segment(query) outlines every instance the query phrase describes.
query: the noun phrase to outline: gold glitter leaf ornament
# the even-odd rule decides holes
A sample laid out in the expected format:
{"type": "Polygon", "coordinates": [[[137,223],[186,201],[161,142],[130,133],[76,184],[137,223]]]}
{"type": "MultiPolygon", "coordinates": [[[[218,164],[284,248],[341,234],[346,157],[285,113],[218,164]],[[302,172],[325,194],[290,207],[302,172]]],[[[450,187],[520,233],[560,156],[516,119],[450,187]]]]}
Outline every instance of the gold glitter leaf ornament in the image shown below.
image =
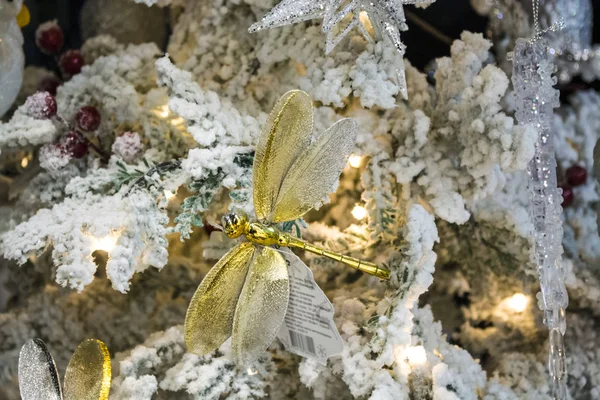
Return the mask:
{"type": "Polygon", "coordinates": [[[247,365],[256,360],[267,348],[276,336],[284,320],[289,300],[289,277],[285,258],[272,246],[298,248],[330,258],[382,279],[389,279],[389,271],[369,263],[315,246],[279,230],[274,224],[299,219],[332,191],[354,147],[358,128],[354,119],[343,119],[318,136],[313,136],[313,110],[311,98],[303,91],[292,91],[285,94],[276,104],[258,140],[253,167],[253,192],[256,220],[249,220],[246,215],[239,213],[226,214],[222,219],[223,229],[227,236],[234,239],[244,236],[246,240],[229,251],[208,273],[194,295],[187,311],[185,323],[185,340],[188,351],[201,355],[214,351],[231,336],[234,362],[247,365]]]}
{"type": "Polygon", "coordinates": [[[83,342],[78,346],[67,367],[64,383],[64,394],[61,388],[59,376],[53,359],[44,342],[38,338],[29,341],[22,347],[19,359],[19,383],[22,400],[107,400],[109,395],[111,380],[111,363],[109,351],[104,343],[95,339],[89,339],[83,342]]]}
{"type": "Polygon", "coordinates": [[[69,363],[66,370],[64,382],[64,400],[104,400],[108,399],[111,381],[111,364],[110,355],[108,349],[104,343],[98,340],[92,339],[88,339],[80,344],[76,350],[69,363]]]}

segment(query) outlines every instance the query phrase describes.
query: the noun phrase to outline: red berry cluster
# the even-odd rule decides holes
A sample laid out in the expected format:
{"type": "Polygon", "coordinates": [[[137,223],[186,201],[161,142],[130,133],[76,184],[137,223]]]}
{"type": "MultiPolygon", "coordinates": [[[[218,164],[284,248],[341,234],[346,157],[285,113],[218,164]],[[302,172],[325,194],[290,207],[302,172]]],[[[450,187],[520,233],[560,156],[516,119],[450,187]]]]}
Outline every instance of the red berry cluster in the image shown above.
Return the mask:
{"type": "Polygon", "coordinates": [[[566,184],[561,185],[563,201],[562,204],[563,207],[568,207],[572,204],[574,200],[574,196],[573,187],[582,185],[586,182],[587,178],[587,170],[583,167],[578,165],[574,165],[569,168],[565,171],[566,184]]]}
{"type": "MultiPolygon", "coordinates": [[[[64,45],[64,32],[55,20],[43,23],[37,28],[35,37],[37,46],[42,53],[56,57],[58,56],[64,45]]],[[[79,50],[66,50],[57,60],[59,68],[64,78],[68,78],[79,73],[84,65],[84,60],[79,50]]],[[[56,87],[62,83],[56,79],[46,79],[40,83],[40,89],[50,92],[52,94],[56,94],[56,87]]]]}
{"type": "Polygon", "coordinates": [[[65,139],[65,146],[69,154],[74,158],[79,159],[84,157],[88,153],[89,147],[88,143],[79,133],[75,131],[70,131],[67,135],[65,139]]]}
{"type": "Polygon", "coordinates": [[[92,133],[97,131],[100,126],[101,120],[101,115],[95,107],[91,106],[85,106],[80,108],[75,115],[73,126],[57,115],[57,103],[55,97],[48,92],[40,91],[29,97],[26,101],[25,106],[25,110],[28,115],[37,119],[50,119],[56,117],[57,122],[64,124],[68,128],[69,132],[64,138],[54,145],[56,149],[66,156],[79,159],[88,154],[89,148],[93,147],[100,156],[107,160],[108,157],[87,138],[84,133],[92,133]]]}
{"type": "MultiPolygon", "coordinates": [[[[89,133],[94,132],[99,128],[101,122],[101,118],[100,114],[96,108],[92,106],[84,106],[79,109],[74,117],[75,127],[69,126],[70,131],[64,139],[63,144],[70,155],[74,158],[79,159],[83,157],[88,153],[89,147],[94,145],[86,138],[83,132],[89,133]]],[[[99,152],[101,149],[95,149],[99,152]]]]}

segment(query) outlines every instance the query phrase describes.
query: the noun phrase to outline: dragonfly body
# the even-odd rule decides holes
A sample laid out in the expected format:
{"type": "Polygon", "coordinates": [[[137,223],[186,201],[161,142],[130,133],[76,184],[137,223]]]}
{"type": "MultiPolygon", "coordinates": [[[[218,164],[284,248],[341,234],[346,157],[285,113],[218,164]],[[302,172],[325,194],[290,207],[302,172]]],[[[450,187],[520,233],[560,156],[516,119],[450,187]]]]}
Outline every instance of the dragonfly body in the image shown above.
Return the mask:
{"type": "Polygon", "coordinates": [[[276,245],[283,246],[287,246],[284,238],[286,234],[282,232],[274,226],[263,224],[257,221],[250,221],[246,215],[239,213],[232,213],[226,215],[222,218],[223,228],[227,236],[233,239],[243,236],[245,236],[247,240],[253,243],[265,246],[272,246],[276,245]]]}
{"type": "Polygon", "coordinates": [[[223,222],[224,232],[231,238],[237,238],[243,235],[249,241],[253,243],[265,246],[278,246],[302,249],[337,261],[361,271],[378,277],[382,279],[389,279],[389,271],[378,267],[377,265],[351,257],[316,246],[294,237],[286,232],[282,232],[274,226],[261,223],[257,221],[250,221],[246,215],[233,213],[223,216],[223,222]]]}

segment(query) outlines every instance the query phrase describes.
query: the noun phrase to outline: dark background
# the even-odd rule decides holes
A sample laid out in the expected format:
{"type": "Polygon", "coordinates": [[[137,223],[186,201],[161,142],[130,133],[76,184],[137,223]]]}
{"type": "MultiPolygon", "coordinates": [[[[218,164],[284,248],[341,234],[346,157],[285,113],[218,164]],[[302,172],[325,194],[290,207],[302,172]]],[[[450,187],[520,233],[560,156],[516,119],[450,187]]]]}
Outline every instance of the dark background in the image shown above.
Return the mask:
{"type": "MultiPolygon", "coordinates": [[[[85,0],[24,0],[31,12],[31,23],[22,30],[25,36],[25,52],[28,65],[41,65],[51,69],[55,68],[56,64],[53,59],[40,53],[34,42],[34,33],[39,24],[56,18],[65,32],[65,48],[77,48],[81,45],[79,13],[85,0]]],[[[453,40],[458,38],[463,30],[478,32],[484,32],[487,24],[487,19],[480,16],[471,8],[469,0],[439,0],[426,9],[419,9],[409,5],[405,9],[419,17],[448,37],[453,40]]],[[[407,47],[407,57],[418,69],[423,69],[428,62],[437,57],[449,55],[449,45],[436,38],[413,22],[409,21],[409,30],[402,33],[402,38],[407,47]]],[[[595,43],[600,42],[600,24],[595,24],[593,37],[595,43]]],[[[594,10],[600,10],[600,0],[593,0],[594,10]]]]}

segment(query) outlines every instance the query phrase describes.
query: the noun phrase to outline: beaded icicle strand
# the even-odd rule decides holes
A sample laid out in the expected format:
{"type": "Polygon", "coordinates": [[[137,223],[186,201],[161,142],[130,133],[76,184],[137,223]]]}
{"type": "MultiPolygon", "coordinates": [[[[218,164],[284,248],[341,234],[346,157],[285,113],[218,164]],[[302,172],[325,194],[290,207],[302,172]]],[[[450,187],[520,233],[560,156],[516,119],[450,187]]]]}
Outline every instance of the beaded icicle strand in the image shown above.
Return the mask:
{"type": "Polygon", "coordinates": [[[557,80],[552,75],[555,69],[547,43],[542,39],[536,23],[536,35],[534,39],[518,39],[513,54],[513,72],[512,79],[516,109],[516,118],[520,124],[533,124],[538,132],[535,154],[528,167],[530,200],[529,210],[533,224],[534,255],[539,275],[545,324],[549,330],[549,353],[548,366],[552,381],[553,398],[559,400],[567,399],[565,354],[563,338],[566,329],[565,310],[568,304],[568,296],[564,283],[565,272],[561,262],[563,230],[561,217],[562,209],[562,192],[557,186],[555,149],[551,126],[554,108],[559,106],[559,92],[553,88],[557,80]]]}

